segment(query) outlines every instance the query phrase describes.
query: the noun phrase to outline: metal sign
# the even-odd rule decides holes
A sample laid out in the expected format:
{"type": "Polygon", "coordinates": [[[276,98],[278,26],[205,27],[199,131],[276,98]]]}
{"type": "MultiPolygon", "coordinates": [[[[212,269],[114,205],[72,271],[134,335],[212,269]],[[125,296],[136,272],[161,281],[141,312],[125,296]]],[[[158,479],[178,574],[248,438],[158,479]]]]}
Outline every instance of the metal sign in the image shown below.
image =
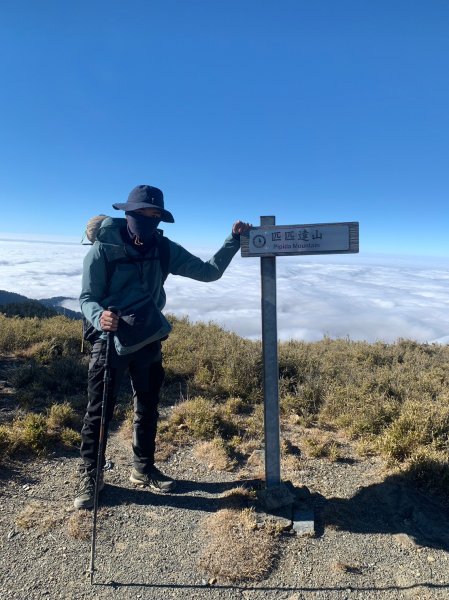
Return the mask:
{"type": "Polygon", "coordinates": [[[259,227],[254,227],[247,233],[241,236],[241,257],[255,257],[323,254],[350,253],[357,253],[359,249],[359,222],[345,222],[343,223],[336,223],[259,227]]]}
{"type": "Polygon", "coordinates": [[[241,235],[241,256],[246,257],[261,257],[261,273],[262,342],[263,362],[265,453],[265,482],[268,490],[281,486],[280,467],[280,431],[278,346],[277,329],[276,268],[276,256],[322,254],[355,253],[359,251],[359,222],[332,223],[305,225],[275,226],[275,216],[260,216],[260,227],[254,227],[247,233],[241,235]]]}

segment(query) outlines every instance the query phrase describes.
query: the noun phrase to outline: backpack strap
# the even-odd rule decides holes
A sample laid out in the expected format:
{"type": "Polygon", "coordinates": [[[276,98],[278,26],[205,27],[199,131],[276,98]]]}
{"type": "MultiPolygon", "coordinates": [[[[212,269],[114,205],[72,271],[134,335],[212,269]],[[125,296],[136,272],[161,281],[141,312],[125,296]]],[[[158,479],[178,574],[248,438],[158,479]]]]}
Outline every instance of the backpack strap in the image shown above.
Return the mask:
{"type": "Polygon", "coordinates": [[[157,252],[150,256],[143,255],[141,256],[130,256],[126,250],[126,244],[124,247],[124,253],[118,258],[107,260],[106,264],[107,272],[107,278],[109,283],[118,264],[138,264],[150,261],[159,260],[161,269],[162,280],[162,284],[164,284],[169,274],[170,250],[169,240],[160,233],[158,231],[157,248],[157,252]]]}

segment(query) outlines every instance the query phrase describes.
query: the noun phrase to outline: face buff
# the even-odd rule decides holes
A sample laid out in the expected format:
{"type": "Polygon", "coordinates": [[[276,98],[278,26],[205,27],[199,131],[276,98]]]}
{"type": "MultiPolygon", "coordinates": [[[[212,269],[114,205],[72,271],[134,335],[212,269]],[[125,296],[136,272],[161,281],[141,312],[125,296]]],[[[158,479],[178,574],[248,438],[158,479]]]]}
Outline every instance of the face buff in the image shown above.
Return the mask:
{"type": "Polygon", "coordinates": [[[155,232],[160,222],[160,218],[156,217],[145,216],[134,211],[125,212],[128,231],[135,244],[139,246],[147,246],[151,244],[155,232]]]}

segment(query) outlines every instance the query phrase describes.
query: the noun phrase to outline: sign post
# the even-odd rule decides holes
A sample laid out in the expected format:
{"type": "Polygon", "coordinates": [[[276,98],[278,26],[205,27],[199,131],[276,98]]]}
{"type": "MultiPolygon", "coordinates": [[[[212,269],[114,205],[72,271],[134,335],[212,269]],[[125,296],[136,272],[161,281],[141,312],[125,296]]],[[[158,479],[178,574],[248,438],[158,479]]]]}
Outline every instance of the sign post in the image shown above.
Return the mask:
{"type": "MultiPolygon", "coordinates": [[[[264,395],[264,419],[265,441],[265,464],[266,486],[271,487],[280,485],[280,430],[278,380],[279,379],[278,360],[277,315],[276,290],[276,258],[272,256],[262,256],[261,261],[261,291],[262,331],[263,371],[264,395]]],[[[262,216],[260,219],[261,227],[275,225],[275,216],[262,216]]]]}
{"type": "Polygon", "coordinates": [[[356,253],[359,251],[359,223],[355,222],[276,226],[274,216],[260,216],[260,227],[255,227],[241,236],[241,257],[261,257],[261,287],[263,367],[264,397],[265,463],[266,488],[275,488],[281,486],[280,465],[280,426],[278,382],[279,378],[276,299],[276,256],[327,254],[356,253]]]}

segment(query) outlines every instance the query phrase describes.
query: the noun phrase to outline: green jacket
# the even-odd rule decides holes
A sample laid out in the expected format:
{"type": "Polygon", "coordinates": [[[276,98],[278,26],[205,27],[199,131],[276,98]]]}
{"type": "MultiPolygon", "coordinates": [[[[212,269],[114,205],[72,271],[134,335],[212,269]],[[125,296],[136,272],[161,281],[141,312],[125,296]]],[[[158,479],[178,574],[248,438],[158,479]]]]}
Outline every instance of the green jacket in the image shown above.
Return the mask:
{"type": "MultiPolygon", "coordinates": [[[[123,311],[139,305],[151,296],[158,310],[162,312],[166,299],[157,247],[150,250],[147,256],[156,258],[138,263],[119,261],[128,257],[142,258],[140,252],[130,244],[124,242],[121,232],[126,226],[126,219],[108,217],[103,222],[97,234],[96,241],[85,257],[83,265],[82,288],[80,299],[81,310],[85,318],[97,329],[101,331],[99,320],[102,312],[110,306],[115,306],[123,311]],[[109,263],[117,261],[112,270],[109,263]]],[[[205,282],[211,282],[219,279],[240,247],[240,243],[230,235],[225,241],[223,245],[209,261],[204,262],[173,241],[169,240],[169,258],[168,269],[169,273],[205,282]]]]}

